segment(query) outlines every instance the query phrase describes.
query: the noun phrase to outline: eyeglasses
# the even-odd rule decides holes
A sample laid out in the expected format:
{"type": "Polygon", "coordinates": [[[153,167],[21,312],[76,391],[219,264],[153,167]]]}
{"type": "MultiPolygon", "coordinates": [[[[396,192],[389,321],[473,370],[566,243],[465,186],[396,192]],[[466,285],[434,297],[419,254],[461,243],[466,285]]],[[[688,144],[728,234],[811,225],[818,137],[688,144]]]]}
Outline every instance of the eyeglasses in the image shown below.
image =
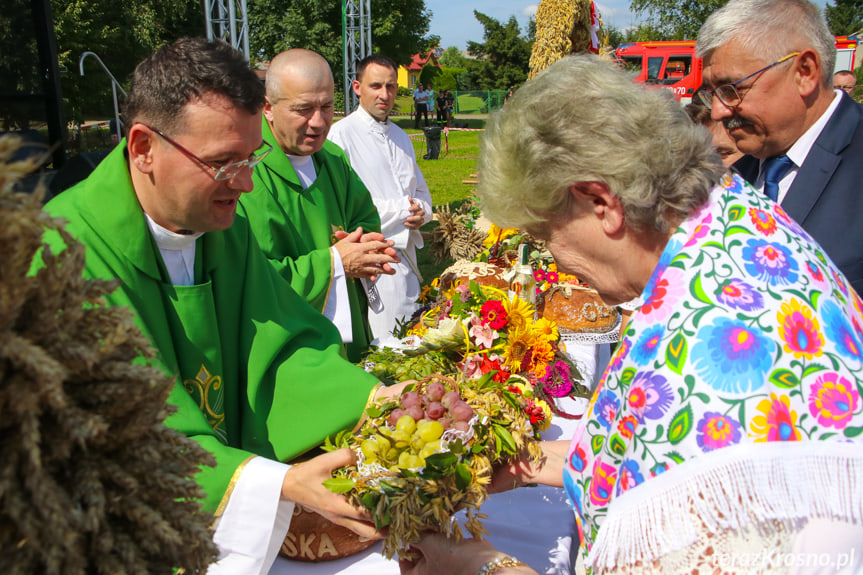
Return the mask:
{"type": "Polygon", "coordinates": [[[743,97],[737,89],[737,85],[774,67],[800,54],[800,52],[793,52],[773,63],[735,82],[721,85],[713,90],[699,90],[698,95],[704,105],[711,111],[714,96],[718,98],[722,104],[729,108],[735,108],[741,104],[743,97]]]}
{"type": "Polygon", "coordinates": [[[834,84],[833,88],[848,91],[852,91],[856,88],[855,84],[846,85],[834,84]]]}
{"type": "Polygon", "coordinates": [[[149,129],[156,133],[188,157],[199,163],[214,172],[214,180],[219,181],[230,180],[238,174],[245,168],[251,169],[259,163],[272,151],[272,146],[265,141],[262,147],[256,154],[245,160],[229,163],[220,167],[215,166],[199,157],[171,138],[158,129],[144,125],[149,129]]]}

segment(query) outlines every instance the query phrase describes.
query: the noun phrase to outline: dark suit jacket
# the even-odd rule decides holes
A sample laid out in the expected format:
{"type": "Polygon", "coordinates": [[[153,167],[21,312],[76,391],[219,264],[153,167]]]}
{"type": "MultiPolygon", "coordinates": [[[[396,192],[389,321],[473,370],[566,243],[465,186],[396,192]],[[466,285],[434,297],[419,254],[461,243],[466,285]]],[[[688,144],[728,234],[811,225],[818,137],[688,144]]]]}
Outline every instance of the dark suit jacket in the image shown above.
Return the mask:
{"type": "MultiPolygon", "coordinates": [[[[838,107],[811,149],[781,204],[784,210],[793,218],[816,240],[845,275],[858,294],[863,295],[863,105],[856,103],[844,92],[838,107]]],[[[754,183],[758,175],[759,160],[751,156],[745,156],[733,165],[748,182],[754,183]]]]}

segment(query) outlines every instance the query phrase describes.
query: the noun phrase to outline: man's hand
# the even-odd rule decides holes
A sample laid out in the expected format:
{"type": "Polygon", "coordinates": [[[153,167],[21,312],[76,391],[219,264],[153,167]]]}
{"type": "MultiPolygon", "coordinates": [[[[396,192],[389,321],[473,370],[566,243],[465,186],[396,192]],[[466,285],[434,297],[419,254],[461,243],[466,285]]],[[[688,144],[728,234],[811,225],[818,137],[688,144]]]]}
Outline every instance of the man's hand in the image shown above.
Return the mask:
{"type": "Polygon", "coordinates": [[[424,224],[424,218],[426,214],[421,205],[412,198],[408,197],[411,205],[409,209],[411,215],[407,217],[404,223],[404,227],[411,229],[418,229],[424,224]]]}
{"type": "Polygon", "coordinates": [[[349,448],[323,454],[299,465],[291,467],[286,473],[281,492],[281,499],[301,504],[332,522],[345,527],[364,537],[372,539],[380,539],[384,536],[375,530],[370,514],[367,510],[352,506],[344,496],[333,493],[323,486],[323,482],[331,478],[334,469],[356,463],[356,455],[349,448]]]}
{"type": "Polygon", "coordinates": [[[334,234],[338,241],[334,244],[341,258],[346,277],[357,278],[368,278],[375,282],[378,274],[392,275],[396,273],[390,264],[402,261],[393,247],[394,241],[386,240],[382,234],[378,233],[363,234],[361,227],[350,233],[338,231],[334,234]]]}

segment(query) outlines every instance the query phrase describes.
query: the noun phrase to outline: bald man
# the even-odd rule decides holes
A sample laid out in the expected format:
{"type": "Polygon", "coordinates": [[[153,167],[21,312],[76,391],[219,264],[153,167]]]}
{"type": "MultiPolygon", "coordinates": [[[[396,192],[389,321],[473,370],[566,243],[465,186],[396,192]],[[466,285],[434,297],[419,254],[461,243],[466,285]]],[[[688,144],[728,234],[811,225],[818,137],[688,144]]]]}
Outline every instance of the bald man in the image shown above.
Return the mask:
{"type": "Polygon", "coordinates": [[[327,140],[334,113],[334,81],[329,65],[320,55],[305,49],[293,49],[281,53],[272,60],[266,77],[266,101],[263,114],[263,139],[275,149],[265,160],[256,166],[253,174],[254,192],[241,198],[256,238],[269,259],[295,290],[339,328],[350,361],[359,362],[372,339],[368,321],[368,307],[377,305],[373,282],[379,274],[395,274],[391,265],[401,260],[380,232],[380,218],[369,193],[340,148],[327,140]],[[367,280],[368,293],[361,280],[367,280]]]}

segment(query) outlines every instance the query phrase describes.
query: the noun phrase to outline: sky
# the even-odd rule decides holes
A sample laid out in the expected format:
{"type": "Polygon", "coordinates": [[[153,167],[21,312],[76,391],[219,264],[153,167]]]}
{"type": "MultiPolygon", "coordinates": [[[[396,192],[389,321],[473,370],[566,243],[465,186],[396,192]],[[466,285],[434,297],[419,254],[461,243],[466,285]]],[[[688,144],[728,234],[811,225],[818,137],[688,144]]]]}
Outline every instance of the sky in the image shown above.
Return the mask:
{"type": "MultiPolygon", "coordinates": [[[[455,46],[461,50],[465,50],[469,41],[483,42],[483,28],[474,15],[474,10],[481,12],[503,23],[507,22],[511,16],[515,16],[524,32],[530,18],[535,12],[539,1],[529,2],[514,0],[473,0],[469,1],[439,0],[425,0],[425,5],[433,13],[430,29],[430,33],[441,37],[440,47],[455,46]]],[[[622,29],[637,22],[629,11],[630,0],[604,0],[597,3],[603,22],[622,29]]]]}
{"type": "MultiPolygon", "coordinates": [[[[425,0],[425,5],[433,14],[430,27],[430,33],[441,37],[440,47],[454,46],[465,51],[468,41],[483,42],[483,28],[472,13],[476,10],[494,18],[503,23],[507,22],[511,16],[515,15],[524,33],[530,17],[535,13],[539,1],[499,0],[425,0]]],[[[623,28],[639,23],[637,19],[630,11],[630,0],[595,0],[602,19],[605,25],[623,28]]],[[[823,9],[826,0],[816,0],[817,4],[823,9]]]]}

